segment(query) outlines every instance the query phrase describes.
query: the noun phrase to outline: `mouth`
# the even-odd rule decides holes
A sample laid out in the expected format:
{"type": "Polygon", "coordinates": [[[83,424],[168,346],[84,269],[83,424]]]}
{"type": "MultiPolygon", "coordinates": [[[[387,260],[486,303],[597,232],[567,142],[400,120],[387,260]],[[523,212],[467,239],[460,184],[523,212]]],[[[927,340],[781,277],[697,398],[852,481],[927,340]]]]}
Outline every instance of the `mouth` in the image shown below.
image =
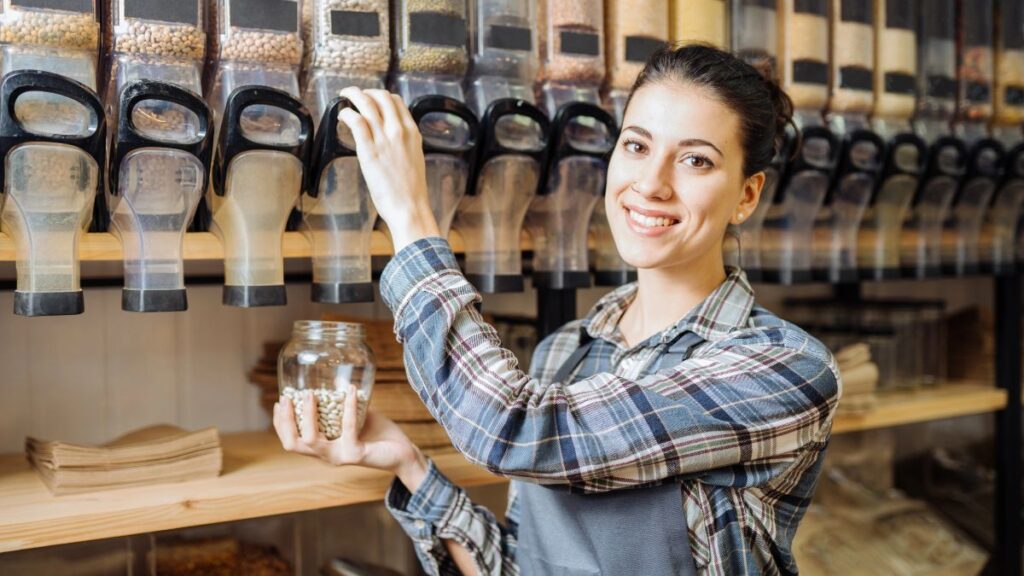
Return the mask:
{"type": "Polygon", "coordinates": [[[680,220],[663,213],[656,213],[628,206],[623,206],[628,220],[632,228],[646,235],[656,235],[667,231],[676,225],[680,223],[680,220]]]}

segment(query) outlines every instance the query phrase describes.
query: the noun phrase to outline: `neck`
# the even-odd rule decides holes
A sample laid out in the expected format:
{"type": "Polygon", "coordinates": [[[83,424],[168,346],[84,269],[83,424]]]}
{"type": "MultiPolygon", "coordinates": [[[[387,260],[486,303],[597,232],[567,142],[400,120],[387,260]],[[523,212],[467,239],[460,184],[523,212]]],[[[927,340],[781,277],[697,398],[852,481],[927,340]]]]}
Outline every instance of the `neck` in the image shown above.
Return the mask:
{"type": "Polygon", "coordinates": [[[628,343],[635,344],[673,325],[709,296],[726,278],[721,253],[717,252],[702,260],[690,262],[677,266],[638,270],[638,287],[637,296],[623,317],[619,327],[628,343]]]}

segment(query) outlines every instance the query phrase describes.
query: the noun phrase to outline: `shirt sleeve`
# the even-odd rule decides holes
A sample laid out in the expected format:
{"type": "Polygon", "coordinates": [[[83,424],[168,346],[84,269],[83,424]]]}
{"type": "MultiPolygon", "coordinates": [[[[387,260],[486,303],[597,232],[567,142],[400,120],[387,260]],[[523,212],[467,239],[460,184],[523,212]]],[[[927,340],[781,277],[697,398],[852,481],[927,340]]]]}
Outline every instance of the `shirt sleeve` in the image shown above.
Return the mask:
{"type": "Polygon", "coordinates": [[[386,507],[413,541],[419,561],[429,576],[459,575],[459,571],[441,540],[452,540],[467,548],[474,560],[478,574],[494,576],[516,574],[515,556],[517,540],[517,526],[514,521],[516,505],[515,493],[510,491],[509,521],[503,526],[490,511],[471,502],[464,490],[451,483],[430,460],[426,478],[417,490],[411,493],[396,477],[385,498],[386,507]]]}
{"type": "Polygon", "coordinates": [[[683,475],[696,477],[725,469],[731,473],[716,475],[716,483],[742,487],[758,485],[778,476],[807,449],[820,450],[829,433],[840,387],[837,369],[830,353],[820,343],[798,330],[781,327],[737,331],[736,335],[702,347],[699,353],[672,367],[633,381],[605,372],[573,383],[541,382],[520,370],[512,353],[502,348],[494,329],[485,323],[474,305],[481,298],[459,270],[450,246],[441,238],[427,238],[402,249],[385,270],[382,280],[383,297],[394,313],[396,335],[405,345],[405,360],[411,384],[463,454],[494,473],[538,482],[567,484],[588,493],[654,483],[683,475]]]}

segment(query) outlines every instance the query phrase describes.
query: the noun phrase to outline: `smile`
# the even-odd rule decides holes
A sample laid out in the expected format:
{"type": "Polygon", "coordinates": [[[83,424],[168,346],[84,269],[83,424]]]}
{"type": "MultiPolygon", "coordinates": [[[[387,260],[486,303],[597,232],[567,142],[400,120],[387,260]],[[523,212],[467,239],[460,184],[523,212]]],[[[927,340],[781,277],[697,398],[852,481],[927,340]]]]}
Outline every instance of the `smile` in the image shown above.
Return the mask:
{"type": "Polygon", "coordinates": [[[679,223],[679,220],[674,218],[663,215],[642,214],[639,210],[624,207],[627,213],[628,218],[632,226],[646,232],[657,232],[664,231],[674,225],[679,223]]]}

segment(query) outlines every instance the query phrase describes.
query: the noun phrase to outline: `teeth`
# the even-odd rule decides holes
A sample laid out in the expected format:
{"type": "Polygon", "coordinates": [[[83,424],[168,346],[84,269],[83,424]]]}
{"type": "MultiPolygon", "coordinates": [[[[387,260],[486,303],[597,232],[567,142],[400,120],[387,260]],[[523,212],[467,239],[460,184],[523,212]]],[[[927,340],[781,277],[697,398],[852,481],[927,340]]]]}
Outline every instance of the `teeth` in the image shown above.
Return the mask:
{"type": "Polygon", "coordinates": [[[671,219],[660,217],[653,217],[645,216],[633,211],[629,211],[630,218],[637,223],[645,227],[666,227],[674,223],[671,219]]]}

